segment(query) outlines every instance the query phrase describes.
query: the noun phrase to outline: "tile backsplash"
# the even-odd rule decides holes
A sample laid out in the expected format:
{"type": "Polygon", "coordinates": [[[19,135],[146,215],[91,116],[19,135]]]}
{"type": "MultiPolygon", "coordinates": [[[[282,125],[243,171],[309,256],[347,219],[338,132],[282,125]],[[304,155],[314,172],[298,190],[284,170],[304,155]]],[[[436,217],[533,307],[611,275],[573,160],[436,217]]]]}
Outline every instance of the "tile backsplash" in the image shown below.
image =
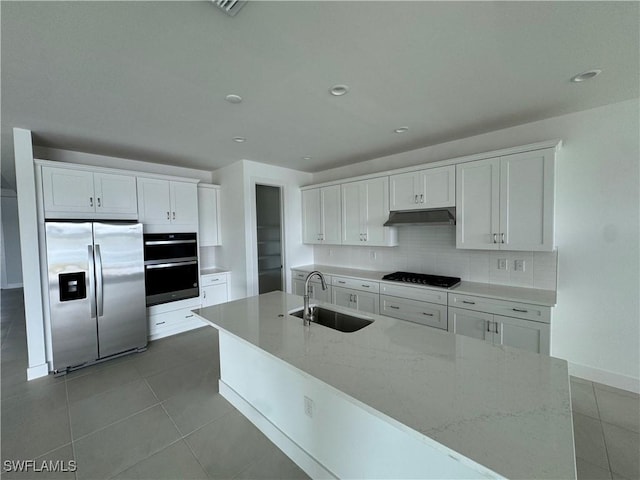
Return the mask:
{"type": "Polygon", "coordinates": [[[557,268],[557,252],[532,252],[461,250],[455,248],[455,226],[412,226],[398,228],[398,247],[327,246],[321,245],[314,246],[314,262],[318,264],[368,270],[389,271],[406,271],[459,277],[463,280],[477,282],[552,290],[556,290],[557,268]],[[523,269],[516,270],[516,261],[523,265],[523,269]],[[502,270],[499,266],[507,267],[502,270]]]}

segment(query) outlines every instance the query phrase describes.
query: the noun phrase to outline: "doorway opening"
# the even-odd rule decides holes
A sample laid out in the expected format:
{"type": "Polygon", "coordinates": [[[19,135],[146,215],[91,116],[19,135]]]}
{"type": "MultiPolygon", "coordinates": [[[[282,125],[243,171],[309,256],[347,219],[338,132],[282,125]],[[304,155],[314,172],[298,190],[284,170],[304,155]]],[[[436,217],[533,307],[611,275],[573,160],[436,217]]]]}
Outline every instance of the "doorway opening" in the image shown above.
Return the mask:
{"type": "Polygon", "coordinates": [[[256,210],[256,229],[258,269],[258,280],[259,294],[266,293],[277,290],[284,291],[283,285],[282,214],[281,187],[255,184],[256,210]]]}

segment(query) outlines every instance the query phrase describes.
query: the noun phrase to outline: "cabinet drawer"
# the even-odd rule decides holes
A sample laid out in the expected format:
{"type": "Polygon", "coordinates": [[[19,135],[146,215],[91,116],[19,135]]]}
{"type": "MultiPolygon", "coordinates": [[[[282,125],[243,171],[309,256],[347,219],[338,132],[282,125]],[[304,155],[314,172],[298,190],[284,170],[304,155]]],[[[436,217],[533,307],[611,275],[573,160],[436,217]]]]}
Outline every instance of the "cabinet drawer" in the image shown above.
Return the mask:
{"type": "Polygon", "coordinates": [[[398,298],[385,295],[380,295],[380,314],[399,319],[413,322],[444,330],[447,330],[447,307],[443,305],[398,298]]]}
{"type": "Polygon", "coordinates": [[[546,323],[550,323],[550,307],[529,304],[468,295],[453,293],[449,293],[448,302],[449,306],[461,308],[469,310],[485,312],[500,315],[546,323]]]}
{"type": "MultiPolygon", "coordinates": [[[[292,270],[292,279],[294,280],[298,279],[304,281],[310,272],[308,271],[292,270]]],[[[331,285],[332,277],[323,273],[324,278],[327,285],[331,285]]],[[[316,276],[314,276],[311,281],[315,283],[315,282],[320,283],[320,279],[316,276]]]]}
{"type": "Polygon", "coordinates": [[[153,340],[175,334],[205,325],[205,323],[197,317],[188,309],[181,309],[148,316],[149,328],[149,338],[153,340]]]}
{"type": "Polygon", "coordinates": [[[421,287],[415,287],[393,284],[389,284],[382,282],[380,285],[380,293],[392,296],[415,300],[443,305],[447,306],[447,292],[442,290],[438,290],[421,287]]]}
{"type": "Polygon", "coordinates": [[[219,284],[227,283],[227,276],[225,272],[220,274],[213,274],[203,275],[200,277],[201,285],[202,287],[219,284]]]}
{"type": "Polygon", "coordinates": [[[335,277],[335,275],[332,279],[332,285],[342,287],[353,289],[355,290],[366,291],[374,293],[379,293],[379,282],[374,282],[344,277],[335,277]]]}

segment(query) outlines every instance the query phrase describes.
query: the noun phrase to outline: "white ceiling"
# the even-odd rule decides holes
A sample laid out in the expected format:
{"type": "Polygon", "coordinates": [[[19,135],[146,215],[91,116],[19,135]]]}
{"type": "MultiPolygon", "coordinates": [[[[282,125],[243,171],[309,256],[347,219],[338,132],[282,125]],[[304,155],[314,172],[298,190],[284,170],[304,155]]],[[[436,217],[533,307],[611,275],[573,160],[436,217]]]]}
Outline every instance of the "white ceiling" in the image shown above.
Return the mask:
{"type": "Polygon", "coordinates": [[[213,170],[243,158],[308,171],[317,171],[639,96],[639,2],[405,2],[251,1],[234,17],[226,16],[209,1],[165,2],[1,2],[2,119],[2,166],[11,158],[11,127],[31,128],[37,145],[213,170]],[[573,84],[568,81],[575,73],[598,67],[604,72],[589,83],[573,84]],[[327,90],[336,83],[349,84],[350,92],[344,97],[332,97],[327,90]],[[245,99],[236,106],[223,100],[231,92],[245,99]],[[399,126],[409,126],[408,134],[392,133],[399,126]],[[248,138],[242,145],[231,141],[234,135],[248,138]]]}

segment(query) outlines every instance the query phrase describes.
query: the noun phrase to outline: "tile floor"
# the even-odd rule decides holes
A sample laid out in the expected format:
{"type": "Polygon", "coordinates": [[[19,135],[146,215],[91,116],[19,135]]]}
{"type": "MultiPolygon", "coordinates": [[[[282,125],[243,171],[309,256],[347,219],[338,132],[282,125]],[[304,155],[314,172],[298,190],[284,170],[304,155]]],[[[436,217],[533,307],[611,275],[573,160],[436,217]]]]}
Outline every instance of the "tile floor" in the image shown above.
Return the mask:
{"type": "MultiPolygon", "coordinates": [[[[77,371],[62,377],[51,377],[25,382],[27,360],[22,289],[1,291],[1,365],[2,461],[24,459],[77,461],[76,473],[57,474],[0,472],[2,478],[64,478],[171,479],[238,478],[308,478],[305,474],[217,392],[219,371],[216,330],[207,327],[150,343],[148,351],[77,371]]],[[[573,377],[571,382],[578,479],[640,479],[640,401],[638,395],[573,377]]]]}

